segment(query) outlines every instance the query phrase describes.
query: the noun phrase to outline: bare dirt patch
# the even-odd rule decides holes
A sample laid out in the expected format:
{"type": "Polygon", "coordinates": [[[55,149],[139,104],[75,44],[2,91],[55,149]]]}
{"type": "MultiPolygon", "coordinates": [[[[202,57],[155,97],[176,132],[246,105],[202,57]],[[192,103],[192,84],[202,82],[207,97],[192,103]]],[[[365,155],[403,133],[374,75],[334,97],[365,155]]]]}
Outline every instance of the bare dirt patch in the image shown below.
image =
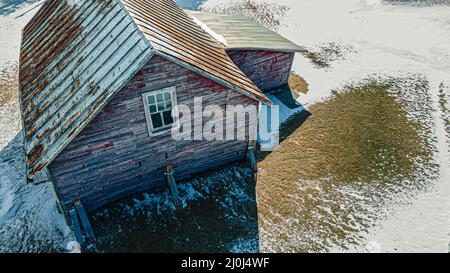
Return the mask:
{"type": "Polygon", "coordinates": [[[307,94],[309,90],[309,85],[303,77],[294,72],[291,72],[291,74],[289,78],[289,86],[293,91],[302,93],[307,94]]]}

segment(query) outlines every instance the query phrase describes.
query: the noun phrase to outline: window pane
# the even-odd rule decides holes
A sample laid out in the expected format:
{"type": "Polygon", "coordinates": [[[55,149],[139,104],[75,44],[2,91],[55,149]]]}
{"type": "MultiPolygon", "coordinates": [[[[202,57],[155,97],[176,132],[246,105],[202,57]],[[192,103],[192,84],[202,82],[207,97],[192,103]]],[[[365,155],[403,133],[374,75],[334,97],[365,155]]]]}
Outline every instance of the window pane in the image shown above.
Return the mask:
{"type": "Polygon", "coordinates": [[[167,110],[171,110],[172,108],[172,101],[166,101],[166,108],[167,110]]]}
{"type": "Polygon", "coordinates": [[[157,112],[157,108],[156,105],[150,105],[150,112],[153,113],[157,112]]]}
{"type": "Polygon", "coordinates": [[[160,113],[155,113],[157,114],[152,114],[151,117],[152,121],[153,129],[156,129],[163,126],[161,115],[160,113]]]}
{"type": "Polygon", "coordinates": [[[171,95],[171,93],[168,93],[168,92],[164,94],[166,102],[167,101],[171,101],[172,100],[171,95]]]}
{"type": "Polygon", "coordinates": [[[166,111],[164,112],[163,113],[164,121],[165,125],[170,125],[174,123],[174,120],[172,116],[172,111],[166,111]]]}
{"type": "Polygon", "coordinates": [[[155,99],[154,95],[151,95],[147,97],[148,99],[148,103],[150,104],[154,104],[155,103],[155,99]]]}
{"type": "Polygon", "coordinates": [[[157,94],[156,97],[157,102],[163,102],[164,101],[163,94],[161,93],[159,94],[157,94]]]}
{"type": "Polygon", "coordinates": [[[165,110],[165,106],[164,102],[162,103],[158,103],[158,111],[164,111],[165,110]]]}

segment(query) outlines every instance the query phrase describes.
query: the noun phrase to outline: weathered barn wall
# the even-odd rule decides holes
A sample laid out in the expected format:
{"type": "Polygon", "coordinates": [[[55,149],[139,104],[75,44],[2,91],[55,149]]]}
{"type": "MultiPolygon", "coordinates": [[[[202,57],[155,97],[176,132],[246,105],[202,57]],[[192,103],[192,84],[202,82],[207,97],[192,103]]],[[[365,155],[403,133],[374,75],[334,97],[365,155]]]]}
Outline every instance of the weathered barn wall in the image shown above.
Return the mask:
{"type": "Polygon", "coordinates": [[[166,184],[164,174],[166,165],[174,164],[176,178],[180,180],[188,177],[193,174],[234,161],[246,158],[247,141],[174,141],[169,132],[149,138],[141,94],[147,92],[173,86],[176,86],[178,104],[185,104],[193,108],[193,97],[203,95],[203,106],[213,103],[223,107],[227,104],[251,104],[258,105],[256,101],[220,85],[160,57],[154,57],[107,105],[95,118],[52,163],[49,168],[62,202],[67,205],[79,199],[83,202],[86,210],[91,211],[112,201],[130,194],[166,184]]]}
{"type": "Polygon", "coordinates": [[[266,91],[287,83],[289,78],[290,71],[294,56],[294,53],[265,51],[257,50],[228,50],[227,53],[233,61],[262,91],[266,91]]]}

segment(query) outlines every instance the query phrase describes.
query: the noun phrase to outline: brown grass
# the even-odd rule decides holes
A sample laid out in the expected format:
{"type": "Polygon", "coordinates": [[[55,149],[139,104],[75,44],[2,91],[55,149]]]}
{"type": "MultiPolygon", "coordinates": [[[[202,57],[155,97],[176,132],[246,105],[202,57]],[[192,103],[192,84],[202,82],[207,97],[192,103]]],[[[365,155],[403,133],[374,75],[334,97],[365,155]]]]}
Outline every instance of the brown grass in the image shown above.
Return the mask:
{"type": "Polygon", "coordinates": [[[16,67],[14,67],[9,70],[0,71],[0,107],[5,105],[10,102],[18,99],[18,71],[16,67]]]}
{"type": "Polygon", "coordinates": [[[329,42],[331,43],[326,43],[321,45],[313,51],[308,51],[305,55],[316,68],[329,68],[333,62],[344,59],[350,52],[354,51],[354,48],[351,46],[334,42],[329,42]]]}
{"type": "MultiPolygon", "coordinates": [[[[296,125],[301,116],[293,118],[281,129],[290,133],[275,151],[265,156],[259,163],[258,186],[257,190],[261,231],[270,233],[276,225],[295,220],[294,228],[299,230],[291,232],[312,232],[325,240],[344,237],[347,231],[352,229],[351,220],[345,217],[350,209],[338,205],[346,202],[334,190],[342,186],[370,183],[384,184],[410,177],[415,169],[415,158],[430,158],[430,151],[422,147],[418,131],[420,126],[407,118],[407,113],[395,97],[388,92],[389,85],[372,83],[359,87],[349,87],[342,93],[334,92],[334,96],[327,101],[313,105],[310,109],[312,115],[299,129],[296,125]],[[335,216],[331,216],[326,212],[321,212],[317,206],[324,206],[326,203],[335,216]],[[321,193],[328,199],[322,201],[321,193]],[[317,192],[319,183],[322,193],[317,192]],[[343,221],[339,225],[336,221],[343,221]]],[[[320,249],[313,249],[317,242],[309,242],[307,248],[311,251],[320,249]]],[[[295,251],[303,251],[302,243],[297,241],[295,251]]],[[[279,236],[285,236],[289,234],[283,233],[276,236],[280,240],[284,240],[279,236]]]]}
{"type": "Polygon", "coordinates": [[[306,94],[309,90],[309,85],[305,80],[305,79],[294,72],[292,72],[289,78],[289,84],[290,88],[294,91],[299,92],[306,94]]]}
{"type": "Polygon", "coordinates": [[[314,52],[308,52],[307,51],[306,56],[316,67],[321,68],[328,68],[330,65],[326,62],[324,61],[320,58],[318,53],[314,52]]]}

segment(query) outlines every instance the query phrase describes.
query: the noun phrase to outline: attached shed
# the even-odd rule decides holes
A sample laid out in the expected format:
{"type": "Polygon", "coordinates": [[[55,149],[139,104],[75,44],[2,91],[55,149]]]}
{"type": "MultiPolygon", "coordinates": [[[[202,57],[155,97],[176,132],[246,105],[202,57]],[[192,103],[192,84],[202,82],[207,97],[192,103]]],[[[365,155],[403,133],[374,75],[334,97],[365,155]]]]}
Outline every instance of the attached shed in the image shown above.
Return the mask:
{"type": "Polygon", "coordinates": [[[290,41],[277,33],[258,24],[246,17],[241,15],[225,14],[214,14],[197,11],[187,11],[199,25],[207,27],[206,31],[213,34],[211,35],[223,44],[227,53],[236,65],[264,92],[269,92],[275,88],[288,83],[289,78],[295,53],[299,52],[304,53],[306,49],[290,41]]]}
{"type": "MultiPolygon", "coordinates": [[[[81,203],[88,213],[110,202],[128,195],[167,184],[168,174],[180,180],[202,171],[246,158],[250,143],[248,137],[244,140],[214,140],[210,141],[174,140],[170,131],[178,117],[173,109],[182,104],[194,108],[194,98],[203,97],[203,107],[210,105],[258,105],[271,102],[258,86],[269,87],[285,81],[286,71],[281,76],[282,80],[263,81],[261,74],[275,73],[278,61],[290,62],[298,48],[285,48],[286,56],[264,50],[255,51],[245,47],[225,47],[219,43],[172,0],[78,0],[48,0],[25,27],[23,33],[20,60],[20,97],[27,164],[27,178],[31,183],[43,170],[49,175],[62,209],[66,215],[81,203]],[[260,57],[249,66],[252,54],[260,57]]],[[[248,126],[253,123],[246,119],[244,123],[248,126]]]]}

